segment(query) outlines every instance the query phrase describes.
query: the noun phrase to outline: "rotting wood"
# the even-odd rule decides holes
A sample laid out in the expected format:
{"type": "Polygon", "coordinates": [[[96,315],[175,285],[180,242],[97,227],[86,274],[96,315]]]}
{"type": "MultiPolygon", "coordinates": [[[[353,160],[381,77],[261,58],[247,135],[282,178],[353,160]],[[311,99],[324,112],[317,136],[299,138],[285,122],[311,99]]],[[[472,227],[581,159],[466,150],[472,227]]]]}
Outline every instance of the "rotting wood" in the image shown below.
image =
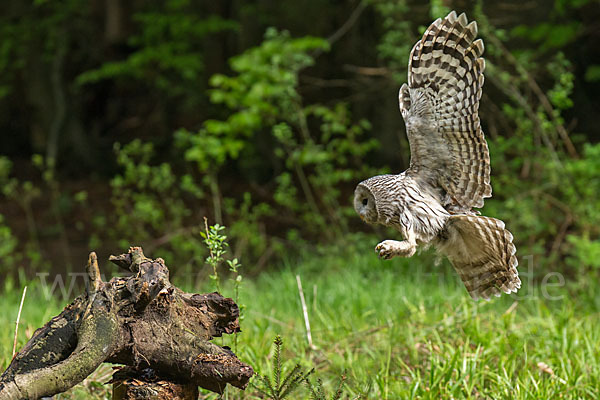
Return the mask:
{"type": "Polygon", "coordinates": [[[197,400],[199,394],[197,385],[188,383],[181,383],[172,381],[166,381],[157,376],[154,370],[150,369],[138,370],[128,367],[124,367],[115,372],[111,381],[113,387],[112,400],[197,400]]]}
{"type": "Polygon", "coordinates": [[[85,293],[79,296],[58,315],[36,331],[26,345],[17,354],[0,378],[0,399],[35,399],[63,392],[82,381],[103,362],[122,364],[139,371],[150,368],[163,380],[195,385],[221,394],[228,383],[243,390],[253,374],[253,368],[241,362],[231,351],[210,342],[213,337],[239,332],[239,307],[229,298],[225,298],[218,293],[202,294],[185,293],[170,283],[168,269],[162,259],[153,260],[145,257],[140,247],[132,247],[127,254],[109,258],[114,263],[134,274],[128,277],[117,277],[105,283],[101,280],[95,252],[90,254],[87,269],[89,280],[85,293]]]}

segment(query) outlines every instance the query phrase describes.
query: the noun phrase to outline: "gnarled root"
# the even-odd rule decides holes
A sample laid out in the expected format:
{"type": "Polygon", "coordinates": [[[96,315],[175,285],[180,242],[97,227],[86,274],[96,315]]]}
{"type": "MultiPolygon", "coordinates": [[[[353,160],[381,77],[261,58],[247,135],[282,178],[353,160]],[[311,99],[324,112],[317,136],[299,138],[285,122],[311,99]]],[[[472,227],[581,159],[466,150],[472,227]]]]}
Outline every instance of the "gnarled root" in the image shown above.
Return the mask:
{"type": "Polygon", "coordinates": [[[227,383],[242,389],[246,387],[253,372],[252,368],[238,360],[232,352],[209,342],[212,337],[239,331],[239,309],[233,301],[215,293],[204,295],[184,293],[169,282],[169,272],[162,259],[152,260],[145,257],[141,248],[135,247],[127,253],[110,259],[116,264],[134,273],[131,277],[113,279],[106,283],[101,281],[95,253],[90,254],[87,268],[89,283],[85,294],[81,295],[60,314],[34,333],[33,337],[15,357],[0,379],[0,399],[35,399],[63,392],[82,381],[103,362],[122,363],[136,370],[152,368],[157,375],[222,393],[227,383]]]}

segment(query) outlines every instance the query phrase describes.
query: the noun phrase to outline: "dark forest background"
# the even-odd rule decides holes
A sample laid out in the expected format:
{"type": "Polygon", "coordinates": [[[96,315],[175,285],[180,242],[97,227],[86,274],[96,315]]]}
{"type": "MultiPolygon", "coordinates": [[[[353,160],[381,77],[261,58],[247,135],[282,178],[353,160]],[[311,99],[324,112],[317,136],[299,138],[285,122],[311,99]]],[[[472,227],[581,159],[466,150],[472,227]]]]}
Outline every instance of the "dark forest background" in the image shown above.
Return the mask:
{"type": "Polygon", "coordinates": [[[31,276],[40,271],[79,270],[91,249],[106,257],[132,244],[142,244],[148,255],[165,257],[182,272],[197,271],[207,255],[201,235],[205,220],[228,226],[233,256],[242,257],[250,275],[275,264],[282,258],[330,247],[348,248],[361,239],[375,241],[373,228],[363,225],[352,211],[351,198],[355,183],[378,172],[399,172],[408,166],[409,154],[396,91],[405,80],[408,52],[430,22],[453,9],[477,21],[486,49],[486,81],[479,111],[491,151],[494,197],[487,201],[482,213],[504,219],[515,236],[520,256],[536,256],[540,267],[550,266],[567,274],[600,268],[600,154],[598,118],[600,107],[600,2],[595,0],[445,1],[380,0],[222,1],[167,0],[8,1],[0,6],[0,276],[31,276]]]}

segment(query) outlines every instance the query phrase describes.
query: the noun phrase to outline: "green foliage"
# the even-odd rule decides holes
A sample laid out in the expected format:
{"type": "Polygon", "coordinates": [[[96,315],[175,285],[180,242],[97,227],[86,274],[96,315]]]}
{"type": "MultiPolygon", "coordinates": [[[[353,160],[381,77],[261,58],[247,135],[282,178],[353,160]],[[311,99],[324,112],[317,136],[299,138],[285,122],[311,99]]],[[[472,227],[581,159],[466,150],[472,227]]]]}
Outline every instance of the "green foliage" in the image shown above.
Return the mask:
{"type": "Polygon", "coordinates": [[[586,235],[580,236],[571,234],[566,238],[570,246],[569,257],[567,260],[568,264],[576,270],[580,270],[586,268],[600,269],[600,241],[596,239],[592,240],[586,235]]]}
{"type": "Polygon", "coordinates": [[[211,101],[216,104],[222,104],[234,111],[225,121],[213,120],[205,121],[203,128],[194,133],[181,129],[176,135],[182,147],[186,146],[185,159],[196,164],[198,170],[203,176],[204,184],[210,188],[216,220],[221,222],[221,196],[218,184],[218,172],[227,160],[236,159],[258,130],[275,123],[275,118],[282,115],[295,118],[300,99],[296,91],[299,70],[313,63],[313,59],[306,53],[312,50],[325,49],[328,44],[322,39],[308,37],[300,39],[291,39],[287,33],[280,33],[272,29],[267,32],[263,45],[231,59],[231,69],[239,74],[235,78],[217,74],[211,78],[211,84],[214,88],[210,94],[211,101]]]}
{"type": "Polygon", "coordinates": [[[315,385],[308,376],[306,379],[307,386],[312,400],[327,400],[329,399],[334,400],[339,400],[342,398],[344,382],[346,381],[346,376],[342,375],[338,386],[330,398],[327,397],[326,392],[323,385],[323,381],[319,378],[315,385]]]}
{"type": "Polygon", "coordinates": [[[536,45],[534,48],[536,52],[546,52],[564,48],[568,45],[573,43],[582,35],[583,25],[580,19],[566,17],[571,13],[580,13],[583,7],[593,2],[594,0],[560,0],[553,2],[549,16],[546,20],[542,22],[522,24],[515,27],[511,30],[511,35],[517,37],[527,39],[536,45]]]}
{"type": "Polygon", "coordinates": [[[260,393],[270,400],[282,400],[287,398],[299,388],[302,382],[306,381],[309,375],[313,374],[314,370],[304,371],[302,367],[298,364],[284,376],[284,373],[281,356],[283,341],[279,335],[274,339],[274,361],[272,373],[272,377],[265,375],[257,374],[253,381],[253,387],[260,393]]]}
{"type": "Polygon", "coordinates": [[[384,32],[377,47],[378,53],[380,57],[385,64],[391,71],[396,82],[404,82],[406,79],[407,61],[411,48],[416,40],[416,35],[412,32],[410,20],[408,17],[410,13],[410,7],[405,0],[396,1],[386,0],[374,0],[373,3],[375,8],[379,15],[383,18],[382,25],[384,32]]]}
{"type": "MultiPolygon", "coordinates": [[[[54,222],[54,229],[59,240],[65,265],[68,271],[72,271],[72,266],[70,260],[71,253],[69,241],[64,220],[64,216],[72,210],[74,197],[69,192],[61,190],[60,183],[56,175],[56,170],[55,159],[36,154],[32,157],[32,163],[40,172],[46,188],[50,195],[50,200],[51,204],[50,208],[54,222]]],[[[85,193],[78,192],[78,197],[85,196],[85,193]]],[[[80,201],[80,205],[84,203],[80,201]]]]}
{"type": "Polygon", "coordinates": [[[452,11],[448,6],[444,5],[444,1],[440,0],[430,0],[430,15],[433,20],[437,19],[438,18],[444,18],[448,13],[452,11]]]}
{"type": "Polygon", "coordinates": [[[39,241],[38,225],[35,218],[32,204],[34,200],[40,197],[41,193],[40,189],[30,181],[19,181],[17,178],[11,177],[12,163],[7,157],[0,157],[0,193],[8,199],[15,202],[20,207],[24,214],[27,223],[28,239],[24,245],[23,254],[17,248],[18,241],[13,235],[9,226],[5,224],[4,218],[0,213],[0,230],[5,242],[2,248],[3,255],[2,257],[6,263],[2,269],[6,272],[14,272],[17,266],[16,262],[25,258],[34,266],[39,269],[47,268],[47,264],[43,263],[39,241]]]}
{"type": "MultiPolygon", "coordinates": [[[[262,164],[271,160],[273,170],[279,171],[271,180],[277,185],[273,196],[274,204],[253,204],[251,194],[244,195],[241,205],[233,200],[225,201],[228,210],[243,209],[250,213],[250,220],[274,213],[273,209],[288,215],[308,233],[333,237],[334,232],[346,231],[346,219],[350,212],[349,202],[345,199],[341,202],[339,186],[346,182],[354,182],[374,170],[362,163],[362,158],[377,145],[375,140],[364,140],[363,133],[371,127],[365,120],[353,123],[347,105],[339,103],[331,107],[318,104],[304,105],[298,89],[300,71],[314,63],[314,52],[327,50],[329,44],[323,39],[311,37],[292,39],[288,33],[269,29],[262,44],[232,59],[230,65],[236,76],[215,75],[211,79],[212,89],[210,93],[212,102],[226,106],[231,112],[226,120],[207,120],[202,129],[194,133],[184,130],[178,132],[179,142],[186,146],[185,156],[187,160],[195,163],[211,193],[217,221],[221,218],[221,192],[218,181],[218,174],[225,163],[232,160],[262,164]],[[262,149],[257,143],[268,143],[262,149]],[[261,151],[269,151],[267,158],[261,151]]],[[[234,220],[246,220],[248,214],[234,213],[229,216],[234,220]]],[[[258,236],[256,230],[246,238],[258,236]]]]}
{"type": "Polygon", "coordinates": [[[351,124],[346,106],[338,103],[333,109],[318,105],[305,107],[305,115],[320,120],[320,136],[315,141],[307,129],[304,136],[295,133],[292,125],[283,122],[273,127],[273,135],[280,147],[276,148],[275,154],[283,160],[287,169],[278,179],[279,184],[274,196],[276,203],[299,216],[305,224],[318,230],[312,233],[323,232],[331,238],[335,233],[346,232],[347,217],[352,213],[350,202],[341,203],[339,185],[345,182],[355,182],[375,170],[360,164],[363,156],[378,145],[374,139],[360,141],[364,132],[370,126],[365,120],[355,124],[351,124]],[[299,188],[292,187],[294,174],[297,179],[299,188]],[[303,194],[303,201],[298,200],[298,188],[303,194]]]}
{"type": "Polygon", "coordinates": [[[211,133],[239,132],[248,128],[251,132],[259,127],[262,119],[266,119],[266,125],[271,124],[283,114],[284,119],[299,119],[298,110],[300,97],[297,92],[298,76],[301,70],[314,64],[314,58],[309,52],[328,50],[328,43],[324,39],[310,36],[294,39],[286,31],[280,32],[273,28],[269,28],[261,45],[248,50],[242,54],[231,59],[230,66],[237,75],[233,77],[217,74],[210,79],[214,89],[210,92],[211,101],[216,104],[223,104],[238,112],[230,116],[227,121],[212,121],[206,126],[211,133]]]}
{"type": "MultiPolygon", "coordinates": [[[[227,240],[227,236],[223,234],[226,228],[218,224],[209,226],[206,216],[204,222],[205,231],[200,233],[209,252],[205,261],[212,269],[213,274],[208,276],[214,283],[216,291],[222,293],[219,273],[219,269],[224,260],[228,268],[228,271],[231,275],[231,282],[233,286],[234,294],[233,298],[239,309],[239,321],[242,322],[244,318],[244,312],[245,306],[239,303],[240,299],[240,289],[242,285],[243,276],[241,275],[239,270],[242,266],[239,262],[237,258],[229,259],[225,259],[225,255],[229,246],[227,240]]],[[[237,352],[238,336],[237,331],[234,335],[234,352],[237,352]]]]}
{"type": "Polygon", "coordinates": [[[570,184],[558,184],[560,199],[568,206],[564,210],[570,224],[566,238],[568,243],[565,247],[568,262],[574,269],[579,270],[591,268],[600,268],[600,239],[600,200],[597,195],[600,191],[600,182],[597,175],[600,170],[600,144],[586,144],[584,147],[583,158],[570,160],[565,164],[562,176],[557,173],[558,179],[565,179],[570,184]]]}
{"type": "Polygon", "coordinates": [[[515,36],[520,37],[526,37],[534,42],[539,43],[542,49],[561,48],[573,41],[577,37],[581,27],[581,23],[574,21],[566,24],[562,23],[541,23],[531,27],[521,25],[514,28],[511,33],[515,36]]]}
{"type": "Polygon", "coordinates": [[[17,251],[18,240],[13,234],[10,227],[6,225],[4,216],[0,213],[0,272],[4,274],[14,269],[15,268],[20,257],[17,251]]]}
{"type": "Polygon", "coordinates": [[[241,201],[231,198],[224,198],[224,208],[226,215],[235,216],[229,223],[229,228],[230,236],[235,239],[235,251],[234,255],[238,257],[244,255],[246,259],[257,260],[257,264],[264,263],[265,255],[269,255],[269,253],[282,254],[284,249],[283,243],[267,235],[266,230],[266,220],[273,218],[275,215],[275,208],[264,202],[254,202],[250,192],[244,192],[241,201]]]}
{"type": "MultiPolygon", "coordinates": [[[[218,272],[219,265],[223,260],[223,256],[226,252],[227,242],[224,241],[228,238],[220,233],[226,228],[217,224],[208,227],[206,218],[204,219],[205,225],[205,232],[201,232],[201,236],[204,238],[204,242],[209,251],[209,255],[206,259],[206,263],[211,266],[213,270],[213,274],[209,276],[214,283],[217,292],[221,292],[220,282],[218,272]]],[[[237,266],[237,259],[236,264],[237,266]]]]}
{"type": "Polygon", "coordinates": [[[588,82],[595,82],[600,81],[600,65],[591,65],[586,69],[585,76],[585,80],[588,82]]]}
{"type": "MultiPolygon", "coordinates": [[[[234,288],[234,302],[238,305],[239,309],[239,320],[241,324],[244,319],[245,313],[245,305],[240,303],[240,289],[242,285],[243,276],[241,275],[239,270],[242,266],[239,262],[237,258],[226,261],[230,272],[232,276],[231,280],[233,284],[234,288]]],[[[234,338],[234,352],[238,352],[238,334],[236,331],[234,338]]]]}
{"type": "Polygon", "coordinates": [[[6,96],[12,92],[20,74],[32,63],[31,54],[36,54],[36,62],[42,61],[46,63],[56,56],[58,47],[65,45],[73,37],[88,28],[77,23],[67,23],[73,21],[81,21],[88,15],[89,9],[76,0],[67,0],[62,2],[42,1],[28,1],[17,3],[7,7],[0,15],[0,36],[2,40],[0,47],[0,99],[6,96]]]}
{"type": "Polygon", "coordinates": [[[100,245],[103,240],[116,241],[119,247],[126,248],[133,243],[140,243],[148,253],[173,261],[173,265],[186,268],[189,272],[200,266],[199,261],[204,259],[205,252],[204,246],[197,234],[202,226],[192,218],[194,213],[184,200],[194,200],[202,193],[189,178],[176,176],[168,163],[153,164],[154,150],[153,145],[137,139],[125,145],[115,144],[114,149],[121,172],[111,180],[111,202],[113,209],[111,213],[96,216],[94,221],[97,232],[105,232],[107,236],[93,235],[89,246],[94,248],[100,245]],[[180,263],[187,262],[187,266],[180,263]]]}
{"type": "Polygon", "coordinates": [[[570,20],[565,18],[566,14],[573,12],[578,12],[582,8],[595,0],[558,0],[553,3],[548,20],[534,24],[524,24],[514,27],[511,31],[511,35],[516,37],[525,38],[537,45],[537,51],[544,52],[562,48],[574,42],[582,33],[582,24],[580,20],[570,20]]]}
{"type": "MultiPolygon", "coordinates": [[[[554,113],[556,118],[560,118],[560,111],[573,107],[573,102],[571,98],[574,86],[574,75],[572,71],[572,66],[571,62],[567,60],[562,52],[558,52],[548,64],[547,69],[554,81],[554,85],[547,93],[548,98],[552,104],[557,109],[554,113]]],[[[559,121],[564,122],[561,118],[559,121]]]]}
{"type": "MultiPolygon", "coordinates": [[[[33,182],[29,181],[20,182],[19,180],[10,176],[12,168],[12,163],[7,157],[0,157],[0,179],[2,190],[2,194],[7,197],[18,202],[23,208],[30,208],[33,200],[41,195],[39,188],[35,186],[33,182]]],[[[34,160],[37,158],[35,155],[34,160]]]]}
{"type": "Polygon", "coordinates": [[[128,45],[134,50],[125,60],[106,62],[96,69],[85,72],[76,79],[79,84],[95,83],[107,79],[135,79],[154,86],[162,92],[172,96],[188,96],[187,101],[198,98],[198,91],[203,90],[204,53],[202,45],[207,36],[227,30],[234,30],[238,28],[237,23],[212,15],[207,17],[192,11],[194,4],[189,0],[171,0],[157,4],[146,5],[143,10],[137,12],[132,16],[138,31],[128,39],[128,45]]]}
{"type": "Polygon", "coordinates": [[[5,38],[0,46],[0,76],[3,78],[0,82],[0,99],[9,94],[12,88],[12,80],[14,79],[15,71],[16,70],[23,65],[22,60],[15,65],[10,62],[16,59],[17,45],[16,33],[18,30],[14,25],[2,24],[0,27],[0,35],[5,38]]]}
{"type": "Polygon", "coordinates": [[[594,177],[599,167],[597,163],[598,149],[593,145],[585,145],[582,156],[578,155],[572,139],[564,125],[563,112],[573,106],[572,96],[574,85],[573,67],[561,51],[549,55],[543,45],[535,52],[509,52],[502,42],[507,38],[491,25],[484,15],[476,15],[488,54],[486,76],[493,85],[505,93],[506,99],[501,107],[502,115],[496,115],[490,125],[502,120],[511,127],[512,133],[505,132],[501,135],[488,136],[492,163],[494,198],[486,202],[486,213],[503,218],[518,240],[519,254],[536,256],[536,262],[545,268],[564,262],[580,272],[595,266],[588,254],[594,254],[597,244],[588,239],[599,235],[597,227],[600,222],[600,214],[596,212],[600,204],[591,193],[600,189],[594,177]],[[545,92],[541,89],[538,80],[550,81],[545,92]],[[521,234],[526,234],[527,240],[519,240],[521,234]]]}

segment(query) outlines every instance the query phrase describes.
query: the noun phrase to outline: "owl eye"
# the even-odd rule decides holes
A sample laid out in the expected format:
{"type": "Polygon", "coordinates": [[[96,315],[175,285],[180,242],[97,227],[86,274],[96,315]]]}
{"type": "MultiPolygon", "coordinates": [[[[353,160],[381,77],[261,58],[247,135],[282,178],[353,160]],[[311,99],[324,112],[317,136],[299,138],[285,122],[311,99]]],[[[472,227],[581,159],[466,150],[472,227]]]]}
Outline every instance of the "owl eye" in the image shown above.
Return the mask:
{"type": "Polygon", "coordinates": [[[363,206],[366,206],[368,203],[368,199],[366,198],[365,197],[362,201],[363,206]]]}

